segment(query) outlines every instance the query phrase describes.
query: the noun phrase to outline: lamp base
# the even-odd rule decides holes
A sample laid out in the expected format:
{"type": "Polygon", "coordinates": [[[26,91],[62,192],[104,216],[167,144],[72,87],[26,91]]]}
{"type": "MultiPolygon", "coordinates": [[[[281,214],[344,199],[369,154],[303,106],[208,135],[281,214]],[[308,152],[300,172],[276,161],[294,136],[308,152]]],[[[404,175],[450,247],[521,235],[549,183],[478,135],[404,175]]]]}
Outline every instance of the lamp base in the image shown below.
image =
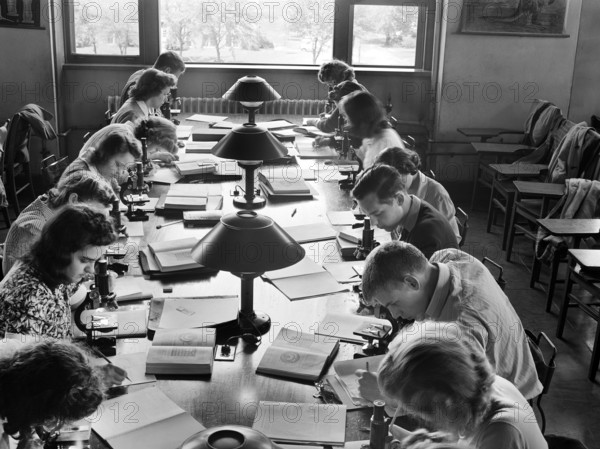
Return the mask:
{"type": "Polygon", "coordinates": [[[240,329],[243,333],[250,333],[254,334],[258,331],[260,335],[266,334],[269,330],[271,325],[271,321],[270,317],[266,314],[261,312],[257,312],[253,311],[251,315],[245,314],[240,311],[238,314],[238,325],[240,329]]]}
{"type": "Polygon", "coordinates": [[[266,203],[266,198],[259,196],[255,196],[252,201],[248,201],[244,196],[240,197],[233,198],[233,205],[238,208],[249,210],[253,209],[257,209],[265,207],[266,203]]]}

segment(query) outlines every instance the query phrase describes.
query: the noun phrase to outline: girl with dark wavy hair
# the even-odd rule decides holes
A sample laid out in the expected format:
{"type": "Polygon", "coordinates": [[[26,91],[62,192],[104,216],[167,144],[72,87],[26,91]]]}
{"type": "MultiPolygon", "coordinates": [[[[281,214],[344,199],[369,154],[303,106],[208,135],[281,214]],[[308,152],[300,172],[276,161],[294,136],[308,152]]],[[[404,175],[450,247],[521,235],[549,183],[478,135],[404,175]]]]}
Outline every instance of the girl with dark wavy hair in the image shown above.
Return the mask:
{"type": "MultiPolygon", "coordinates": [[[[63,424],[81,419],[93,413],[102,402],[104,385],[97,370],[92,368],[85,353],[75,345],[65,342],[48,340],[22,346],[15,351],[14,340],[3,340],[0,344],[0,415],[3,421],[0,425],[2,435],[10,435],[20,440],[18,447],[42,447],[35,443],[34,429],[42,440],[59,429],[63,424]]],[[[5,437],[1,435],[0,449],[8,448],[5,437]]]]}
{"type": "Polygon", "coordinates": [[[56,338],[65,338],[71,336],[71,317],[68,294],[74,290],[74,285],[93,275],[96,261],[103,257],[107,246],[115,242],[117,237],[111,220],[103,213],[84,204],[65,205],[44,225],[40,238],[33,245],[29,254],[11,270],[0,284],[0,328],[8,332],[39,335],[56,338]]]}

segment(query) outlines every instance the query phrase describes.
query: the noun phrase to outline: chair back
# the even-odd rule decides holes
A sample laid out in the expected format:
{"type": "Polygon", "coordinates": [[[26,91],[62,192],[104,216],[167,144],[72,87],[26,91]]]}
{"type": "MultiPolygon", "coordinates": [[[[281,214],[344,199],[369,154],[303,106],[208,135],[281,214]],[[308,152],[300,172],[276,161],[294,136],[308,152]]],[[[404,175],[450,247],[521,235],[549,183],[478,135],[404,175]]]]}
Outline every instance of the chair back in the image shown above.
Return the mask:
{"type": "Polygon", "coordinates": [[[456,209],[455,217],[457,222],[460,238],[459,247],[463,247],[464,243],[465,243],[467,234],[469,227],[468,223],[469,217],[467,213],[458,206],[456,209]]]}
{"type": "Polygon", "coordinates": [[[3,160],[4,164],[3,168],[19,163],[30,162],[28,145],[31,134],[31,125],[23,119],[19,113],[16,113],[13,117],[8,126],[8,130],[6,140],[4,146],[4,156],[3,160]]]}
{"type": "Polygon", "coordinates": [[[557,354],[557,350],[554,344],[544,332],[539,332],[537,336],[531,331],[526,329],[525,332],[528,338],[529,345],[534,361],[539,379],[543,387],[541,394],[545,394],[548,392],[552,378],[556,368],[556,364],[555,359],[557,354]]]}

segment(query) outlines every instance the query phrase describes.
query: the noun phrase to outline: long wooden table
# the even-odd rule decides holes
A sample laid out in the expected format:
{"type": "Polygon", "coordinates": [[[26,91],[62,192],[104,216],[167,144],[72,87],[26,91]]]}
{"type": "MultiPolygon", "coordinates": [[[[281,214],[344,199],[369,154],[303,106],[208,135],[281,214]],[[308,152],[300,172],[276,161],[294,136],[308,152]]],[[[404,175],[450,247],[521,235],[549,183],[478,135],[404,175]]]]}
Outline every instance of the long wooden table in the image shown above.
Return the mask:
{"type": "MultiPolygon", "coordinates": [[[[313,397],[317,391],[315,385],[255,374],[255,370],[265,351],[283,326],[290,326],[305,332],[314,332],[321,318],[328,312],[354,312],[359,304],[356,295],[350,292],[323,297],[291,302],[273,286],[257,278],[254,282],[254,309],[269,314],[272,320],[271,330],[264,336],[259,347],[254,347],[239,340],[235,362],[214,362],[212,377],[173,377],[159,376],[158,387],[177,404],[189,412],[206,427],[228,424],[252,425],[257,404],[260,400],[319,403],[320,399],[313,397]]],[[[319,168],[319,180],[308,182],[318,194],[314,199],[293,201],[267,202],[267,207],[256,212],[269,216],[284,227],[321,221],[327,223],[326,210],[350,210],[352,202],[349,193],[339,189],[337,181],[331,181],[334,167],[311,160],[301,160],[300,165],[304,168],[319,168]]],[[[227,272],[220,272],[215,275],[202,278],[171,281],[152,281],[154,296],[174,297],[240,294],[240,279],[227,272]],[[163,288],[172,288],[172,293],[163,293],[163,288]]],[[[150,220],[144,223],[144,237],[131,240],[142,248],[150,242],[183,238],[191,236],[202,237],[210,228],[184,228],[181,223],[156,229],[156,225],[163,225],[178,218],[150,215],[150,220]]],[[[334,240],[303,245],[308,255],[318,263],[339,261],[340,257],[334,240]]],[[[369,437],[359,429],[369,426],[370,410],[348,412],[346,435],[346,441],[360,440],[369,437]]],[[[145,351],[151,342],[146,338],[118,340],[118,354],[145,351]]],[[[237,183],[243,186],[243,181],[223,183],[223,212],[235,212],[229,193],[237,183]]],[[[355,345],[342,344],[336,360],[353,358],[355,345]]],[[[130,274],[139,274],[137,255],[132,252],[127,259],[130,264],[130,274]]],[[[167,191],[167,185],[153,185],[150,197],[167,191]]],[[[218,330],[217,339],[222,340],[229,335],[218,330]]],[[[93,447],[104,447],[94,436],[93,447]]],[[[182,126],[192,124],[186,121],[180,117],[182,126]]],[[[201,127],[206,125],[194,122],[193,125],[201,127]]],[[[264,115],[256,120],[267,120],[264,115]]],[[[137,307],[147,307],[146,302],[137,307]]],[[[293,117],[299,122],[301,117],[293,117]]]]}

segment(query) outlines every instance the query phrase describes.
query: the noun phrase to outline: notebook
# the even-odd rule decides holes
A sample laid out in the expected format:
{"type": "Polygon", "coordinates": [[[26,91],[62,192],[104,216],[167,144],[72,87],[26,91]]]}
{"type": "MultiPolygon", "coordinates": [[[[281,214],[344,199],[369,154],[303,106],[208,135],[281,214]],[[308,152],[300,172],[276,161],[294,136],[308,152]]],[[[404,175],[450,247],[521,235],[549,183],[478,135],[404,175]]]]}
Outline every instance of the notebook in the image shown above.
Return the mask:
{"type": "Polygon", "coordinates": [[[295,127],[293,129],[294,132],[310,137],[329,137],[334,136],[334,133],[330,133],[324,132],[315,126],[309,125],[305,125],[301,126],[295,127]]]}
{"type": "Polygon", "coordinates": [[[152,330],[156,330],[160,328],[179,328],[214,327],[237,319],[239,304],[239,297],[224,295],[222,296],[179,297],[165,298],[163,297],[153,298],[150,304],[150,308],[148,320],[148,329],[152,330]],[[166,318],[163,321],[163,312],[166,318]]]}
{"type": "Polygon", "coordinates": [[[189,210],[206,210],[208,199],[207,197],[200,197],[178,196],[167,194],[164,203],[164,207],[168,209],[189,210]]]}
{"type": "Polygon", "coordinates": [[[148,247],[161,272],[168,272],[201,268],[202,266],[193,260],[191,256],[191,251],[198,241],[196,237],[191,237],[182,239],[154,242],[149,243],[148,247]]]}
{"type": "Polygon", "coordinates": [[[285,176],[277,177],[279,176],[271,176],[265,175],[262,171],[258,173],[258,178],[262,185],[266,185],[273,194],[303,194],[312,196],[311,190],[302,177],[294,178],[289,178],[285,176]]]}
{"type": "Polygon", "coordinates": [[[313,146],[313,140],[309,138],[296,138],[295,143],[300,159],[336,159],[339,157],[337,153],[333,148],[327,147],[317,147],[313,146]]]}
{"type": "Polygon", "coordinates": [[[211,153],[212,148],[215,146],[216,142],[212,141],[185,141],[185,154],[202,153],[211,153]]]}
{"type": "Polygon", "coordinates": [[[189,161],[177,161],[173,163],[175,167],[182,176],[188,176],[197,174],[214,173],[216,172],[217,164],[209,160],[191,160],[189,161]]]}
{"type": "Polygon", "coordinates": [[[335,356],[339,347],[339,340],[326,337],[319,337],[312,333],[283,327],[271,345],[264,354],[257,368],[256,373],[265,374],[307,381],[316,381],[335,356]]]}
{"type": "Polygon", "coordinates": [[[259,185],[263,192],[271,199],[313,199],[313,194],[310,188],[306,191],[293,191],[295,187],[291,187],[292,191],[288,191],[286,191],[286,187],[285,182],[276,182],[274,187],[259,180],[259,185]]]}
{"type": "Polygon", "coordinates": [[[154,449],[177,448],[188,438],[205,428],[188,413],[172,401],[159,389],[155,387],[150,387],[102,402],[96,414],[91,428],[113,449],[154,449]]]}
{"type": "Polygon", "coordinates": [[[315,331],[317,335],[340,339],[341,341],[358,344],[363,344],[367,341],[360,336],[352,334],[356,330],[370,325],[381,326],[392,326],[388,320],[377,318],[373,316],[364,316],[348,312],[346,313],[328,313],[316,323],[317,327],[315,331]]]}
{"type": "Polygon", "coordinates": [[[336,231],[326,223],[310,223],[312,224],[307,224],[285,227],[284,229],[297,243],[306,243],[334,239],[336,236],[336,231]]]}
{"type": "Polygon", "coordinates": [[[193,129],[193,127],[192,126],[182,125],[178,125],[176,130],[177,138],[180,139],[185,139],[189,138],[192,133],[193,129]]]}
{"type": "Polygon", "coordinates": [[[361,282],[362,270],[360,274],[355,270],[364,267],[364,261],[341,261],[343,262],[329,263],[323,263],[323,267],[340,283],[354,283],[361,282]]]}
{"type": "Polygon", "coordinates": [[[218,122],[226,120],[229,117],[225,116],[208,115],[202,114],[195,114],[186,118],[186,120],[202,122],[209,123],[218,122]]]}
{"type": "MultiPolygon", "coordinates": [[[[146,352],[139,352],[135,353],[119,354],[108,358],[114,365],[124,369],[127,373],[128,379],[123,380],[121,385],[125,386],[146,383],[151,383],[156,381],[156,376],[150,374],[146,374],[145,369],[145,364],[147,355],[146,352]]],[[[95,363],[103,364],[104,360],[98,359],[95,363]]]]}
{"type": "Polygon", "coordinates": [[[117,295],[117,302],[122,302],[144,300],[152,298],[152,286],[141,276],[122,276],[114,279],[114,290],[117,295]]]}
{"type": "Polygon", "coordinates": [[[258,430],[277,443],[308,444],[343,446],[345,438],[346,416],[346,409],[345,405],[331,404],[295,403],[260,401],[256,413],[252,428],[258,430]]]}
{"type": "Polygon", "coordinates": [[[329,220],[332,225],[337,226],[352,225],[359,222],[352,211],[327,211],[327,216],[329,220]]]}
{"type": "Polygon", "coordinates": [[[146,362],[146,374],[169,374],[202,375],[211,374],[213,362],[216,333],[214,329],[206,328],[196,329],[160,329],[156,331],[152,344],[148,351],[146,362]]]}
{"type": "Polygon", "coordinates": [[[307,298],[332,294],[347,290],[347,287],[340,284],[326,271],[307,256],[296,264],[283,269],[266,272],[262,277],[268,280],[286,296],[291,300],[297,300],[307,298]]]}

